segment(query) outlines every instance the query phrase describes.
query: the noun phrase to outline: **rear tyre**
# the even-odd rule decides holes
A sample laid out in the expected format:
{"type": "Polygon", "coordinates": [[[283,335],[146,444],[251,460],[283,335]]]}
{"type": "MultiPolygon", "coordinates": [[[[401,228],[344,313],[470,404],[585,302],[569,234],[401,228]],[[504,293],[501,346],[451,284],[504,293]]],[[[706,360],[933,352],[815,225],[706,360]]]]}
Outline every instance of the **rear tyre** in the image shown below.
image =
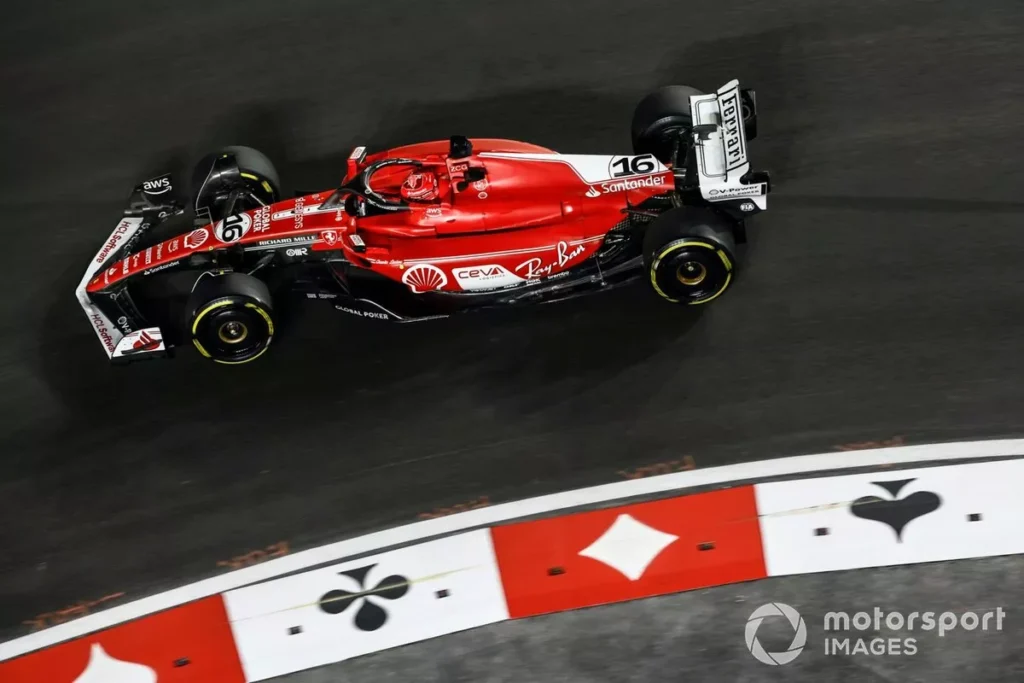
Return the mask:
{"type": "Polygon", "coordinates": [[[691,95],[700,95],[705,93],[688,86],[674,85],[661,88],[649,94],[641,100],[634,111],[631,129],[634,154],[653,154],[663,163],[671,162],[674,143],[682,135],[688,135],[693,126],[692,114],[689,99],[691,95]]]}
{"type": "Polygon", "coordinates": [[[735,269],[735,242],[729,221],[711,209],[702,207],[686,207],[671,210],[661,215],[652,223],[644,237],[644,261],[653,290],[667,301],[687,305],[706,304],[722,295],[732,283],[735,269]]]}
{"type": "Polygon", "coordinates": [[[241,190],[241,196],[230,213],[235,214],[264,205],[269,205],[281,199],[281,186],[278,172],[267,156],[253,148],[241,146],[229,146],[206,155],[195,166],[192,179],[192,192],[196,214],[204,213],[209,209],[212,223],[224,219],[228,211],[227,198],[234,190],[241,190]],[[233,156],[238,173],[233,173],[229,160],[233,156]]]}
{"type": "Polygon", "coordinates": [[[205,357],[222,364],[240,364],[254,360],[266,352],[274,336],[274,316],[270,293],[266,285],[254,277],[240,273],[230,273],[223,275],[206,275],[199,280],[191,295],[186,321],[188,334],[198,351],[205,357]]]}

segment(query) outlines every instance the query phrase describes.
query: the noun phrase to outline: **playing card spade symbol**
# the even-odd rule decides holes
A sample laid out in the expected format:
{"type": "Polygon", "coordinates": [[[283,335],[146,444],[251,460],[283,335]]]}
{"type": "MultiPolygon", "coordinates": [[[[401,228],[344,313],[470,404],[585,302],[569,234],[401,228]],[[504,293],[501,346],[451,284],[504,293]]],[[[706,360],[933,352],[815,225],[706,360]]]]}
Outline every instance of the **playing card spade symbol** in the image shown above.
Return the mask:
{"type": "Polygon", "coordinates": [[[387,576],[370,589],[366,589],[366,578],[370,570],[374,568],[375,564],[339,573],[354,579],[358,584],[361,590],[355,593],[343,590],[332,590],[323,595],[319,601],[320,609],[329,614],[340,614],[355,604],[359,605],[355,614],[354,625],[362,631],[376,631],[387,622],[387,611],[374,600],[396,600],[404,596],[409,591],[409,580],[405,577],[398,575],[387,576]]]}
{"type": "Polygon", "coordinates": [[[83,672],[72,683],[157,683],[157,675],[153,669],[145,665],[120,660],[108,655],[99,643],[95,643],[91,646],[89,662],[83,672]]]}
{"type": "Polygon", "coordinates": [[[866,496],[856,499],[851,506],[851,512],[857,517],[886,524],[894,530],[898,542],[902,542],[902,532],[911,521],[934,511],[940,507],[941,499],[936,493],[928,491],[916,492],[902,499],[897,498],[900,491],[915,479],[907,479],[887,482],[871,482],[875,485],[883,488],[892,496],[892,500],[883,499],[876,496],[866,496]]]}

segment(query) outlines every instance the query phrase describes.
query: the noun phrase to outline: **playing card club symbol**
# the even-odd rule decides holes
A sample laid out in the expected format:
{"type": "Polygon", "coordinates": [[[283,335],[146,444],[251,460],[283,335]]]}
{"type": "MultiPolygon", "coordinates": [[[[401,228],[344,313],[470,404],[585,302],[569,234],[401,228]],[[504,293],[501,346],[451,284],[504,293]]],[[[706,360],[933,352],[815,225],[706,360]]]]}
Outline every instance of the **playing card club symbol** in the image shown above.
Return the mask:
{"type": "Polygon", "coordinates": [[[896,534],[897,542],[902,542],[902,532],[911,521],[937,510],[941,505],[941,499],[936,493],[928,491],[919,491],[901,499],[897,497],[902,489],[916,479],[908,479],[886,482],[871,482],[884,489],[893,497],[889,500],[875,496],[866,496],[856,499],[850,508],[853,515],[867,520],[881,522],[891,527],[896,534]]]}
{"type": "Polygon", "coordinates": [[[100,644],[94,643],[90,650],[90,659],[83,672],[72,683],[157,683],[157,675],[153,669],[142,664],[119,660],[107,654],[100,644]]]}
{"type": "Polygon", "coordinates": [[[340,614],[357,604],[354,621],[356,628],[366,632],[379,630],[387,621],[387,611],[375,601],[380,600],[396,600],[406,595],[409,589],[409,579],[399,575],[387,576],[370,589],[366,588],[366,577],[375,564],[339,573],[354,579],[361,589],[357,592],[342,590],[333,590],[326,593],[319,600],[319,608],[327,614],[340,614]]]}

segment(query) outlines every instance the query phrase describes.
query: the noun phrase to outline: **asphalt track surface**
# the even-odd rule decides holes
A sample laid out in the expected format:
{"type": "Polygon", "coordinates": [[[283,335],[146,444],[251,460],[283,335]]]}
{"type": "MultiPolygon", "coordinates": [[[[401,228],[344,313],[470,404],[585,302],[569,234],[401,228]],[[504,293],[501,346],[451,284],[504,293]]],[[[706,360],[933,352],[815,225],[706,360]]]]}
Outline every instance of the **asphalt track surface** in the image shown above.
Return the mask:
{"type": "Polygon", "coordinates": [[[6,7],[0,38],[2,73],[0,209],[6,249],[0,319],[0,637],[14,636],[55,618],[38,616],[108,598],[109,605],[228,570],[237,557],[284,543],[296,550],[483,500],[494,503],[676,467],[688,456],[697,467],[828,450],[843,444],[901,438],[908,444],[970,437],[1020,436],[1024,403],[1021,131],[1024,6],[1014,0],[707,2],[356,2],[132,3],[104,0],[90,3],[20,2],[6,7]],[[87,263],[114,225],[133,184],[167,169],[185,171],[203,150],[224,144],[250,144],[270,154],[290,187],[312,191],[334,185],[348,150],[463,135],[522,138],[566,152],[628,152],[631,108],[647,90],[668,82],[712,89],[734,77],[758,90],[762,136],[751,145],[754,165],[773,172],[777,189],[752,232],[742,279],[700,317],[661,302],[643,286],[571,303],[402,326],[353,319],[328,308],[311,308],[257,365],[225,370],[186,353],[174,361],[111,369],[72,293],[87,263]]]}

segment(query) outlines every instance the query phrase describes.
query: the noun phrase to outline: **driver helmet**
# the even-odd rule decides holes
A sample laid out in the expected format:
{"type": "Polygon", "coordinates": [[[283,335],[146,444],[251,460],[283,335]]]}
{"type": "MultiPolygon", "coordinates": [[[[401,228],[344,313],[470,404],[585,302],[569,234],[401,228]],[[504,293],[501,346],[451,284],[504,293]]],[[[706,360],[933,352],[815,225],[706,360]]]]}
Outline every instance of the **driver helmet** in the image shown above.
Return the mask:
{"type": "Polygon", "coordinates": [[[414,169],[407,177],[401,187],[401,193],[403,198],[410,201],[432,201],[439,196],[438,178],[432,171],[425,169],[414,169]]]}

